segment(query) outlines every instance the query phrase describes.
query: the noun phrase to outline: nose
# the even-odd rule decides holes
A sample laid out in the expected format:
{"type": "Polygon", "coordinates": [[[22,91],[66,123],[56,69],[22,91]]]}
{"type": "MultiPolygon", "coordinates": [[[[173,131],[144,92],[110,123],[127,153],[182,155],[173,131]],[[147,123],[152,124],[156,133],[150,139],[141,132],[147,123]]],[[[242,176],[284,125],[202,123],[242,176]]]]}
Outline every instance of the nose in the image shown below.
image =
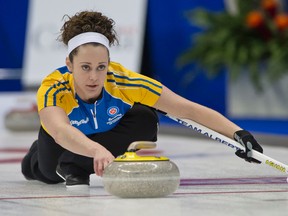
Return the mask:
{"type": "Polygon", "coordinates": [[[94,81],[96,81],[98,78],[97,73],[93,72],[92,71],[89,75],[89,80],[94,81]]]}

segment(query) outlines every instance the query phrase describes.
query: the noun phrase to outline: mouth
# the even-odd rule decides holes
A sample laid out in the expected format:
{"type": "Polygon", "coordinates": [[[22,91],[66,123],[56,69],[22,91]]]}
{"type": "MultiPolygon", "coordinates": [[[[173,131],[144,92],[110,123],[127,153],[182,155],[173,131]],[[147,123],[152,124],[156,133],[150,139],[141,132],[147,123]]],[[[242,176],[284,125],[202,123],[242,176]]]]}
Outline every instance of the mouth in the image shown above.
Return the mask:
{"type": "Polygon", "coordinates": [[[94,90],[99,86],[97,85],[86,85],[88,89],[93,90],[94,90]]]}

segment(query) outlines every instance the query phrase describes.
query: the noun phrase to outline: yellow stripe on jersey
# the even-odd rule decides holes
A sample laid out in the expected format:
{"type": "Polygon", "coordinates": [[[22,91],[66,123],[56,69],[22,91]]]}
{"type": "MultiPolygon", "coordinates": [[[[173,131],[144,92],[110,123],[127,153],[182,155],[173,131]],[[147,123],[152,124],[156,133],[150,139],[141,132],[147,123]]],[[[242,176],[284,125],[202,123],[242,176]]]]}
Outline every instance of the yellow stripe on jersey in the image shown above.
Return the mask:
{"type": "Polygon", "coordinates": [[[42,83],[37,93],[37,101],[38,109],[39,111],[45,107],[52,106],[58,106],[62,107],[68,114],[74,108],[76,103],[74,102],[74,98],[73,79],[70,72],[68,70],[66,73],[62,73],[58,70],[56,70],[45,78],[42,82],[42,83]]]}
{"type": "Polygon", "coordinates": [[[140,74],[129,70],[125,68],[121,65],[111,61],[107,78],[105,85],[105,89],[110,93],[115,96],[120,98],[126,102],[132,104],[135,102],[141,103],[149,106],[153,106],[156,102],[160,96],[162,91],[162,84],[159,82],[146,76],[140,74]]]}

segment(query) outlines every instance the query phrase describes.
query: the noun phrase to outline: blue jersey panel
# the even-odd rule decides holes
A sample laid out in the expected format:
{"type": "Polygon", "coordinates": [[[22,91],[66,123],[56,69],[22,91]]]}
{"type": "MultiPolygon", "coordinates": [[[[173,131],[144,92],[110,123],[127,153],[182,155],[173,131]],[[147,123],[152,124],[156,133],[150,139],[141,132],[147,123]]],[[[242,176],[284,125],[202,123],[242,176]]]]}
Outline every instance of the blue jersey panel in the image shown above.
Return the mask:
{"type": "Polygon", "coordinates": [[[107,131],[115,127],[124,115],[131,107],[131,105],[124,102],[121,99],[113,97],[104,89],[103,90],[102,99],[96,101],[94,104],[90,104],[83,101],[76,95],[76,98],[78,101],[79,106],[73,109],[71,113],[68,116],[70,120],[70,124],[78,129],[87,135],[107,131]]]}

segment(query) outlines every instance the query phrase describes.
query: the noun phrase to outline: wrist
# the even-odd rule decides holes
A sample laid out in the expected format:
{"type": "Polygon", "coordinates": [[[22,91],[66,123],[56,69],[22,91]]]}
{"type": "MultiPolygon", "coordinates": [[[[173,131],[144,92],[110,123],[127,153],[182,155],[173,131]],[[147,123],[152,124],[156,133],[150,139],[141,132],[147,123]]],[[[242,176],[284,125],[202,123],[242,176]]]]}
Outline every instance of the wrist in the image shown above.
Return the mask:
{"type": "Polygon", "coordinates": [[[89,151],[89,156],[92,158],[96,157],[94,156],[97,155],[100,150],[101,152],[102,146],[98,143],[93,141],[93,143],[91,143],[89,151]]]}

